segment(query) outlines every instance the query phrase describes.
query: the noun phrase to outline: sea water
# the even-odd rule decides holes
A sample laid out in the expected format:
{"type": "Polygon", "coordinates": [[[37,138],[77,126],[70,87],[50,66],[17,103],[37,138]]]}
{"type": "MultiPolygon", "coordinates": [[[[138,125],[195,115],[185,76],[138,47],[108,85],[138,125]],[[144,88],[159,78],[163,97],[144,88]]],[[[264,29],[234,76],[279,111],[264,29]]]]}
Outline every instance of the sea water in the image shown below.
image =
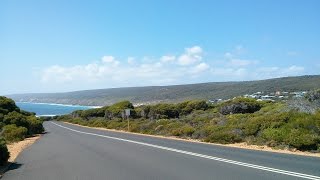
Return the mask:
{"type": "Polygon", "coordinates": [[[16,102],[16,105],[21,109],[27,111],[36,113],[37,116],[50,116],[59,115],[68,114],[76,110],[84,110],[94,108],[96,107],[90,106],[71,105],[55,104],[45,103],[41,103],[21,102],[16,102]]]}

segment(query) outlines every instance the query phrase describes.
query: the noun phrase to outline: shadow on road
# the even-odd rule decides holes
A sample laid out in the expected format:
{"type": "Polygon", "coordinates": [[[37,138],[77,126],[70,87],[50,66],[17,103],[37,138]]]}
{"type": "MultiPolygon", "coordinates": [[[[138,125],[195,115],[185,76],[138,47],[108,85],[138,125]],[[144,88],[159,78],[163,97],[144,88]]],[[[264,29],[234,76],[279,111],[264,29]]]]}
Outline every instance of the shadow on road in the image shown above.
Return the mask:
{"type": "Polygon", "coordinates": [[[22,164],[14,162],[12,163],[11,163],[6,171],[6,172],[10,172],[9,171],[17,169],[21,167],[22,165],[22,164]]]}
{"type": "Polygon", "coordinates": [[[14,170],[19,168],[23,165],[22,164],[14,162],[15,163],[8,163],[4,166],[0,167],[0,179],[2,179],[3,175],[8,172],[12,170],[14,170]]]}

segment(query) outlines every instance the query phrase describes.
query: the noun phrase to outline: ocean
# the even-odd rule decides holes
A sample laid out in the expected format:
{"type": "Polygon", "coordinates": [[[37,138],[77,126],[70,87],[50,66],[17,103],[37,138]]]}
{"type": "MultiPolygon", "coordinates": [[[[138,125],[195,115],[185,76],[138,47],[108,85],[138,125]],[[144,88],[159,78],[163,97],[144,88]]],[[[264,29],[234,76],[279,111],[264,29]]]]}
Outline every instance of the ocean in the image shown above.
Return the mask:
{"type": "Polygon", "coordinates": [[[21,109],[27,111],[36,113],[37,116],[50,116],[59,115],[68,114],[76,110],[84,110],[94,108],[96,107],[90,106],[70,105],[56,104],[44,103],[40,103],[20,102],[16,102],[16,105],[21,109]]]}

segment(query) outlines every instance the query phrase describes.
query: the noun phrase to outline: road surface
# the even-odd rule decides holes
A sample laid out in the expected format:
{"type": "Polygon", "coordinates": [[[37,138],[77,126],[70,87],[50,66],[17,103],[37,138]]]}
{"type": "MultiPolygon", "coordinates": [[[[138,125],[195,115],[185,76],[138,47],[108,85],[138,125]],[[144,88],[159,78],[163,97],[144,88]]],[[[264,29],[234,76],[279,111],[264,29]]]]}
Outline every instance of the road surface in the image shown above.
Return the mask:
{"type": "Polygon", "coordinates": [[[155,180],[188,179],[192,180],[199,179],[217,180],[226,179],[241,179],[245,180],[256,179],[262,180],[279,179],[316,179],[320,180],[320,158],[291,155],[242,149],[180,141],[100,130],[90,129],[54,121],[44,123],[47,133],[34,144],[26,149],[18,156],[17,161],[3,177],[4,180],[123,180],[127,179],[134,180],[155,180]]]}

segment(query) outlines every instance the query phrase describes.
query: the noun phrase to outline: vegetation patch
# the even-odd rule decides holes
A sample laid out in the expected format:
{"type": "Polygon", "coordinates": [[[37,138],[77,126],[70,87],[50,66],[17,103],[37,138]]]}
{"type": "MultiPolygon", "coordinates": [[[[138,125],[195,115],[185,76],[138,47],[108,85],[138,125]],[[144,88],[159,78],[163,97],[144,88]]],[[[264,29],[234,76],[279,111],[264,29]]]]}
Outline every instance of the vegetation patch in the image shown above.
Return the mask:
{"type": "MultiPolygon", "coordinates": [[[[139,133],[169,136],[176,136],[182,138],[191,138],[207,142],[226,144],[235,143],[244,143],[258,145],[266,145],[278,149],[286,149],[315,152],[320,152],[320,112],[319,108],[312,112],[305,112],[292,109],[288,101],[273,102],[269,101],[258,101],[248,98],[236,98],[225,102],[214,104],[199,100],[187,101],[175,104],[162,103],[154,105],[149,105],[134,107],[128,101],[120,102],[114,105],[104,107],[88,111],[82,111],[81,114],[86,114],[94,112],[92,116],[86,116],[80,115],[76,117],[71,114],[58,117],[55,119],[82,125],[94,127],[101,127],[110,129],[127,130],[127,120],[119,115],[125,108],[131,108],[130,131],[139,133]]],[[[309,101],[307,96],[305,100],[309,101]]]]}
{"type": "Polygon", "coordinates": [[[9,158],[10,156],[9,157],[9,152],[4,139],[1,136],[0,139],[0,166],[6,165],[5,164],[9,158]]]}
{"type": "Polygon", "coordinates": [[[35,113],[33,113],[21,110],[20,108],[16,106],[15,102],[11,99],[1,96],[0,97],[0,153],[1,157],[0,160],[0,165],[4,165],[7,161],[9,157],[9,154],[6,143],[11,143],[24,140],[27,137],[33,136],[35,134],[43,133],[44,129],[41,120],[35,116],[35,113]]]}

